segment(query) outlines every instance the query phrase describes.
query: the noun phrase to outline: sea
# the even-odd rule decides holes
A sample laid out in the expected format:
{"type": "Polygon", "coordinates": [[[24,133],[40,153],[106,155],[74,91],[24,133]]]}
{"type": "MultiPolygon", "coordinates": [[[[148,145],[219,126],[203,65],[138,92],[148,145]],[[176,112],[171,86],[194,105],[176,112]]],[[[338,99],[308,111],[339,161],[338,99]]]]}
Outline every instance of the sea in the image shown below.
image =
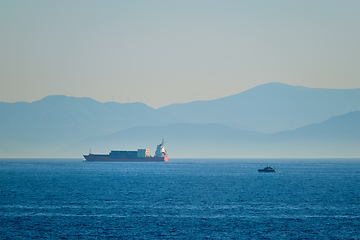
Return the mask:
{"type": "Polygon", "coordinates": [[[360,239],[360,159],[171,159],[167,162],[139,163],[114,163],[84,162],[80,159],[0,159],[0,239],[360,239]],[[276,168],[277,172],[268,173],[256,171],[269,165],[276,168]]]}

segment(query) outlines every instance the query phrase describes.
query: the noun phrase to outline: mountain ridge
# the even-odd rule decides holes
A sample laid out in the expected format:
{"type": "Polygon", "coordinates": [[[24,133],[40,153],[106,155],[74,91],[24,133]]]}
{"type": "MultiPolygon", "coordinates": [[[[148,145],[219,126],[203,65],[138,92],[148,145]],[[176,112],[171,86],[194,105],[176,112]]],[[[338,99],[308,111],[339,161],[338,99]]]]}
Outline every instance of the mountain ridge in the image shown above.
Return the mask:
{"type": "MultiPolygon", "coordinates": [[[[9,103],[0,102],[0,156],[32,156],[39,152],[50,153],[63,148],[72,142],[77,142],[92,136],[104,136],[124,130],[140,126],[157,127],[160,135],[172,130],[166,126],[177,123],[181,130],[181,124],[198,124],[198,129],[193,127],[193,131],[202,132],[200,125],[215,124],[212,129],[221,129],[218,125],[230,127],[231,131],[244,130],[261,133],[272,133],[291,130],[308,125],[322,122],[334,116],[341,115],[354,111],[360,110],[360,89],[341,90],[337,89],[315,89],[303,87],[296,87],[279,83],[268,83],[228,97],[205,101],[197,101],[184,104],[170,105],[158,109],[154,109],[142,103],[124,103],[110,102],[102,103],[90,98],[79,98],[60,95],[50,95],[32,103],[23,102],[9,103]]],[[[198,141],[211,141],[204,138],[207,133],[202,131],[203,139],[198,136],[198,141]]],[[[221,128],[225,134],[229,129],[221,128]]]]}
{"type": "Polygon", "coordinates": [[[347,114],[333,117],[321,123],[313,124],[293,130],[270,134],[265,134],[242,130],[232,128],[218,124],[192,124],[186,123],[176,124],[160,127],[135,127],[105,136],[88,138],[65,148],[63,152],[75,152],[79,155],[90,146],[96,146],[95,152],[100,153],[105,153],[115,149],[120,150],[143,148],[148,148],[148,144],[151,143],[155,146],[163,137],[168,142],[167,149],[169,154],[178,157],[213,157],[217,158],[226,157],[238,158],[247,157],[291,157],[291,154],[296,153],[296,157],[360,157],[360,128],[358,123],[360,120],[360,111],[356,111],[347,114]],[[344,135],[343,129],[348,128],[344,135]]]}
{"type": "Polygon", "coordinates": [[[235,124],[243,125],[253,130],[265,133],[269,133],[293,129],[316,122],[321,122],[333,116],[344,114],[351,111],[360,110],[360,89],[317,89],[301,87],[296,87],[279,83],[267,83],[237,94],[215,100],[199,101],[182,104],[171,105],[158,109],[165,114],[171,114],[188,123],[198,123],[213,122],[217,123],[231,121],[235,124]]]}

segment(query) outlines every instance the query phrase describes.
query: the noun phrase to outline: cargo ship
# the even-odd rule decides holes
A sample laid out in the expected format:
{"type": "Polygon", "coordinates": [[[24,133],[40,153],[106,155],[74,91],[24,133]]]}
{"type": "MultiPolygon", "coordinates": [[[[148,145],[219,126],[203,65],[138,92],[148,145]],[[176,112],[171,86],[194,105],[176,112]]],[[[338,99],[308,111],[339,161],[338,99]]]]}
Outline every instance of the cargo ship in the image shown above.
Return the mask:
{"type": "Polygon", "coordinates": [[[86,159],[83,161],[88,161],[111,162],[159,162],[168,161],[169,159],[167,155],[167,153],[164,146],[164,139],[157,147],[156,151],[154,156],[150,156],[150,152],[149,149],[139,149],[136,151],[116,151],[112,150],[109,154],[92,154],[91,152],[87,155],[82,156],[86,159]]]}

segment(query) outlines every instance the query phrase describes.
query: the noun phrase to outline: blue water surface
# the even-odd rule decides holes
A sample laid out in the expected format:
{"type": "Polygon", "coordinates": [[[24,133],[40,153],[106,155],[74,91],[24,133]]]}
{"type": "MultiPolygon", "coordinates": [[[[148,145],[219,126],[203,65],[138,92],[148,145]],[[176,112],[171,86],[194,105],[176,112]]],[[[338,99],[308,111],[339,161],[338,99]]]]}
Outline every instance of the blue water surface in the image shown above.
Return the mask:
{"type": "Polygon", "coordinates": [[[112,163],[84,162],[80,159],[0,159],[0,239],[36,239],[40,238],[65,239],[235,239],[360,239],[360,159],[172,159],[168,162],[158,163],[112,163]],[[275,166],[277,173],[261,173],[256,170],[267,165],[275,166]]]}

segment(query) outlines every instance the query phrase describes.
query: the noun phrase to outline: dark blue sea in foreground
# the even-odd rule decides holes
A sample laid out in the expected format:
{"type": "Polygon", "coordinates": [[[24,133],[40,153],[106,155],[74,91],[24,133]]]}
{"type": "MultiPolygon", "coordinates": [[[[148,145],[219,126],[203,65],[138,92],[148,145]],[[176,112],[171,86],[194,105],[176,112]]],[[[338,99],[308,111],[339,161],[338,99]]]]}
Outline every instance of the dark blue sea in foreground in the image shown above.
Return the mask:
{"type": "Polygon", "coordinates": [[[0,239],[36,239],[41,238],[66,239],[232,239],[360,239],[360,159],[180,159],[172,159],[168,162],[160,163],[106,163],[84,162],[80,159],[0,159],[0,239]],[[256,169],[263,168],[268,164],[276,167],[277,173],[259,173],[256,169]]]}

